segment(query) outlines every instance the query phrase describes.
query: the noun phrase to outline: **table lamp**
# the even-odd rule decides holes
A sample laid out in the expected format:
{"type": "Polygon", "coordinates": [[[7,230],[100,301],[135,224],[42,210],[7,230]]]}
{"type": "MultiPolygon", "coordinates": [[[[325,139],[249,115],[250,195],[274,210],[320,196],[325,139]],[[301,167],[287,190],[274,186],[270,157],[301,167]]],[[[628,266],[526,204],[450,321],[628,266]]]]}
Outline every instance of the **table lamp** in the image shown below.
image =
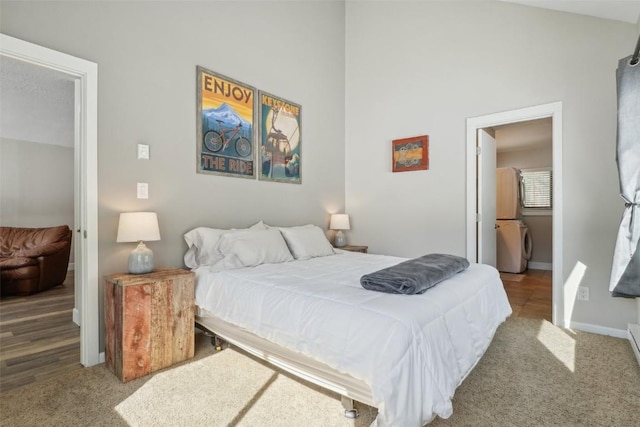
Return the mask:
{"type": "Polygon", "coordinates": [[[160,236],[157,216],[155,212],[132,212],[120,214],[117,238],[117,242],[139,242],[137,246],[130,254],[128,264],[130,274],[142,274],[151,272],[154,267],[154,259],[153,252],[145,245],[143,241],[156,241],[160,240],[160,236]]]}
{"type": "Polygon", "coordinates": [[[349,230],[350,228],[349,215],[345,214],[332,214],[331,217],[330,224],[329,228],[333,230],[338,230],[335,236],[334,243],[334,247],[342,247],[346,245],[346,237],[342,230],[349,230]]]}

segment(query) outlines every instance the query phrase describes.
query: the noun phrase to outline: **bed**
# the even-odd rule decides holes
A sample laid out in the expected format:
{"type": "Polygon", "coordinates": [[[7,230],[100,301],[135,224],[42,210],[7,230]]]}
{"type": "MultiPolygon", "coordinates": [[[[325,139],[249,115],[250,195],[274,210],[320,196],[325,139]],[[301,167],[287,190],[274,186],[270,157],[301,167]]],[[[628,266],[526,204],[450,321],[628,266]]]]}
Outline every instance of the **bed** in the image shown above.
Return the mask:
{"type": "Polygon", "coordinates": [[[498,326],[512,313],[497,271],[486,265],[474,264],[420,295],[398,295],[366,290],[360,284],[360,276],[403,262],[404,258],[339,251],[320,241],[325,235],[317,226],[270,229],[269,233],[263,233],[263,228],[230,232],[221,231],[215,240],[215,255],[204,255],[205,239],[184,236],[192,252],[185,255],[185,262],[192,265],[193,251],[200,251],[200,258],[209,257],[208,264],[195,266],[196,286],[197,324],[227,341],[300,377],[340,394],[347,409],[352,399],[378,408],[377,426],[421,426],[437,416],[448,418],[452,413],[452,400],[455,390],[478,362],[488,347],[498,326]],[[278,236],[282,237],[282,243],[274,244],[278,236]],[[309,236],[313,227],[315,232],[313,240],[309,236]]]}

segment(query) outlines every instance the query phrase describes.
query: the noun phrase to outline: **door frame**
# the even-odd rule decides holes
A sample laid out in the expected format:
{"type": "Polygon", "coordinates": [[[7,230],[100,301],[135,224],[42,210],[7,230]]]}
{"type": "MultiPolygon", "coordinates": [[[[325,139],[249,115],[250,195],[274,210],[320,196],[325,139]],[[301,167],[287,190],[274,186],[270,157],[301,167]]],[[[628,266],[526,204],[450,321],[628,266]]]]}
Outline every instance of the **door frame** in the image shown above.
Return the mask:
{"type": "Polygon", "coordinates": [[[0,55],[8,57],[68,74],[76,79],[75,84],[76,113],[75,120],[74,174],[77,178],[74,184],[74,203],[77,207],[74,219],[76,260],[75,265],[75,281],[76,291],[80,290],[79,307],[80,339],[80,363],[85,366],[90,366],[100,363],[99,338],[98,260],[97,169],[97,127],[98,69],[97,64],[89,61],[18,39],[4,34],[0,34],[0,55]]]}
{"type": "Polygon", "coordinates": [[[554,182],[552,196],[553,203],[552,222],[553,271],[552,276],[552,321],[554,325],[564,326],[568,325],[568,320],[564,318],[564,298],[562,290],[563,276],[563,243],[562,239],[563,231],[563,218],[562,191],[563,187],[562,160],[562,101],[470,118],[466,119],[466,161],[467,165],[466,178],[466,255],[469,260],[474,260],[476,255],[476,245],[482,242],[477,242],[476,229],[476,209],[478,197],[482,196],[477,188],[476,143],[477,130],[489,127],[550,117],[552,121],[552,158],[553,178],[554,182]]]}

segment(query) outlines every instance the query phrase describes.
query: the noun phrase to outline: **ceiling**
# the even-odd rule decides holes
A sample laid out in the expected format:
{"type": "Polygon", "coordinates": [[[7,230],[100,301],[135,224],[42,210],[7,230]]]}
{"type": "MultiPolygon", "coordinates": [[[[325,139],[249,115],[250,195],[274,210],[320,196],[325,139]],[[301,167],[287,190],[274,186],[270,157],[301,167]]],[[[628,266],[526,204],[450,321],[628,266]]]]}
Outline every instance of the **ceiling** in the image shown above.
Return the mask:
{"type": "Polygon", "coordinates": [[[501,0],[508,2],[549,9],[613,20],[617,20],[634,24],[638,23],[640,15],[640,0],[501,0]]]}
{"type": "Polygon", "coordinates": [[[0,58],[0,137],[10,139],[50,144],[69,147],[74,147],[74,78],[66,74],[1,55],[0,58]]]}
{"type": "MultiPolygon", "coordinates": [[[[67,146],[73,146],[74,140],[73,132],[74,102],[73,78],[65,74],[6,57],[0,55],[0,137],[4,138],[67,146]]],[[[509,2],[632,23],[637,23],[640,15],[640,0],[501,0],[509,2]]],[[[507,150],[522,149],[538,143],[551,134],[550,124],[524,122],[495,129],[510,142],[501,142],[498,149],[507,150]]]]}

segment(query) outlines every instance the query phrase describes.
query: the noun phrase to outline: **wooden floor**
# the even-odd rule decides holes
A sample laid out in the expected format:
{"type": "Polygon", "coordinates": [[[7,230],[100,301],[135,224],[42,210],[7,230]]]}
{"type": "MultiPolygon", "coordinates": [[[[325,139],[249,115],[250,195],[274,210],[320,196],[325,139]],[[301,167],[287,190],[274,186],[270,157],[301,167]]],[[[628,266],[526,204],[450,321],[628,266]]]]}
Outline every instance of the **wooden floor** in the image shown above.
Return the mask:
{"type": "Polygon", "coordinates": [[[30,383],[55,376],[81,367],[80,360],[80,328],[72,320],[72,313],[74,306],[74,282],[73,271],[69,271],[63,285],[26,297],[8,297],[0,299],[0,394],[30,383]]]}
{"type": "Polygon", "coordinates": [[[552,272],[544,270],[532,270],[530,269],[521,274],[517,274],[501,273],[501,278],[513,311],[512,316],[528,318],[552,320],[552,272]]]}

